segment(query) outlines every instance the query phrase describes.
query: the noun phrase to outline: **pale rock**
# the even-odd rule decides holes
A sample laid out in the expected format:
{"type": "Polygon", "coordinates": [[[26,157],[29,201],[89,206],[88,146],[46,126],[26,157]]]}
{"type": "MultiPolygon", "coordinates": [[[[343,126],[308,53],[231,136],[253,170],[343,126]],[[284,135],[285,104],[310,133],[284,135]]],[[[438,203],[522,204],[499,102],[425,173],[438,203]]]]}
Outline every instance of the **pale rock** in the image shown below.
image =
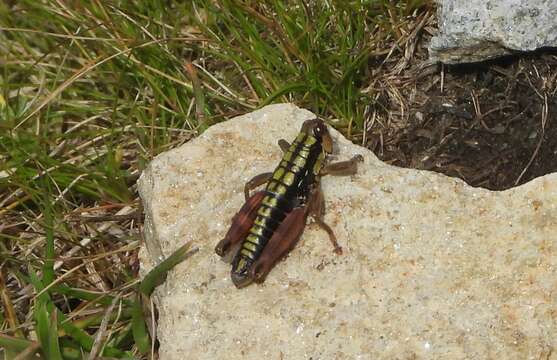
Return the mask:
{"type": "Polygon", "coordinates": [[[154,298],[160,312],[158,332],[161,359],[557,359],[557,175],[548,175],[511,190],[497,192],[470,187],[462,181],[431,172],[397,168],[381,162],[368,149],[352,144],[332,129],[339,153],[336,160],[344,160],[361,153],[365,159],[356,177],[324,177],[323,184],[327,209],[325,220],[332,226],[345,253],[335,256],[325,232],[309,224],[296,249],[272,270],[264,284],[237,290],[229,278],[230,266],[213,253],[214,245],[223,237],[233,215],[243,203],[243,185],[251,176],[274,169],[282,154],[276,144],[278,138],[294,139],[303,121],[314,116],[308,111],[286,104],[270,106],[212,127],[201,136],[153,160],[138,182],[146,213],[145,238],[148,247],[141,252],[143,271],[189,240],[201,250],[169,273],[167,282],[158,288],[154,298]]]}
{"type": "Polygon", "coordinates": [[[450,64],[455,63],[477,62],[518,51],[530,51],[545,47],[557,47],[557,0],[438,0],[438,14],[439,34],[432,38],[429,48],[431,60],[450,64]]]}

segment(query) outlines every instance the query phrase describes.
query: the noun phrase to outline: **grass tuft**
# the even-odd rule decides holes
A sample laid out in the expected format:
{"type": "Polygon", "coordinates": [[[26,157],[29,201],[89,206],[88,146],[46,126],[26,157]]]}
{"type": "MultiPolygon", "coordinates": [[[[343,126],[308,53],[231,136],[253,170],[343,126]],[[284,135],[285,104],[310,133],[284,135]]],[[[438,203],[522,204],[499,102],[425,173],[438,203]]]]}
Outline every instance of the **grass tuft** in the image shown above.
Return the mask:
{"type": "Polygon", "coordinates": [[[431,16],[431,6],[424,1],[359,0],[355,1],[284,1],[194,0],[190,2],[40,1],[25,0],[0,2],[0,292],[3,310],[0,316],[0,343],[6,357],[40,356],[51,359],[72,359],[102,356],[121,358],[150,358],[154,344],[143,313],[147,297],[164,278],[169,270],[191,253],[185,247],[138,284],[138,251],[141,241],[142,215],[135,182],[148,161],[158,154],[192,139],[213,124],[273,102],[294,102],[325,117],[340,130],[362,143],[372,125],[379,129],[394,119],[376,110],[400,103],[401,96],[390,86],[393,74],[378,73],[387,64],[399,72],[407,66],[421,29],[431,16]]]}

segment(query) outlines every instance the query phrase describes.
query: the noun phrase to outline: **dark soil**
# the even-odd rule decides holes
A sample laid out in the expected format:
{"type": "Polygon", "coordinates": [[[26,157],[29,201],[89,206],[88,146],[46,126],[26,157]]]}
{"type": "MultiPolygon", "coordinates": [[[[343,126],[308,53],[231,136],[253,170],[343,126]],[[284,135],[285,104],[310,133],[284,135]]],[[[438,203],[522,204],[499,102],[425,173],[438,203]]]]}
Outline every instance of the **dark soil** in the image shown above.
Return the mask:
{"type": "Polygon", "coordinates": [[[440,65],[427,75],[418,75],[411,92],[405,91],[406,104],[409,114],[406,122],[400,129],[387,135],[383,134],[381,141],[377,141],[377,134],[370,134],[370,140],[367,144],[383,160],[397,166],[431,170],[462,179],[471,185],[496,190],[507,189],[548,173],[557,171],[557,83],[557,56],[555,51],[528,55],[520,55],[493,62],[472,65],[445,67],[440,65]]]}

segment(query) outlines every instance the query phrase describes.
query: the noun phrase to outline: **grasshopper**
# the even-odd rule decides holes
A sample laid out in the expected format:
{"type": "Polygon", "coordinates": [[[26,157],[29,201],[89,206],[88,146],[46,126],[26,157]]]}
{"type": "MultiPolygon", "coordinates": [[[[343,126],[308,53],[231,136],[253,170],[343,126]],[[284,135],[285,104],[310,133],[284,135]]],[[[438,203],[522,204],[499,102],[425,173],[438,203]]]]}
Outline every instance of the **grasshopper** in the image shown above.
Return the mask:
{"type": "Polygon", "coordinates": [[[225,258],[233,255],[231,275],[232,281],[237,288],[245,287],[253,282],[262,283],[275,264],[292,250],[303,232],[308,216],[312,217],[317,225],[327,232],[336,254],[342,254],[342,250],[330,226],[324,222],[324,198],[321,188],[320,178],[325,175],[354,175],[357,171],[357,163],[364,160],[360,154],[347,161],[327,164],[327,157],[333,152],[333,140],[324,122],[318,118],[304,121],[300,132],[291,144],[282,138],[278,143],[283,152],[283,156],[279,164],[273,172],[265,173],[256,176],[246,183],[244,189],[246,202],[232,220],[232,224],[225,236],[216,246],[215,251],[218,255],[225,258]],[[250,191],[265,184],[265,189],[250,195],[250,191]]]}

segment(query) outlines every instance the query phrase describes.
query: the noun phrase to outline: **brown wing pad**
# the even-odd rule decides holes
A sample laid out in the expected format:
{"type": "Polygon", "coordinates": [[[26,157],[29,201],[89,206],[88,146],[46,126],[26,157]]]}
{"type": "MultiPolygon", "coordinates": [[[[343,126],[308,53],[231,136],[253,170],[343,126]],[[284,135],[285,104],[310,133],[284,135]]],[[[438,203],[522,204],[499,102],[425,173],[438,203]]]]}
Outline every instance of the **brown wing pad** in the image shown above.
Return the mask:
{"type": "Polygon", "coordinates": [[[257,283],[262,283],[275,264],[292,250],[303,232],[306,222],[307,212],[305,207],[298,207],[291,211],[274,233],[257,260],[252,266],[250,270],[250,277],[257,283]]]}
{"type": "Polygon", "coordinates": [[[215,247],[215,252],[222,257],[226,255],[226,254],[246,237],[257,215],[257,211],[265,195],[265,191],[259,191],[251,196],[242,207],[235,215],[232,220],[232,224],[225,236],[215,247]]]}

